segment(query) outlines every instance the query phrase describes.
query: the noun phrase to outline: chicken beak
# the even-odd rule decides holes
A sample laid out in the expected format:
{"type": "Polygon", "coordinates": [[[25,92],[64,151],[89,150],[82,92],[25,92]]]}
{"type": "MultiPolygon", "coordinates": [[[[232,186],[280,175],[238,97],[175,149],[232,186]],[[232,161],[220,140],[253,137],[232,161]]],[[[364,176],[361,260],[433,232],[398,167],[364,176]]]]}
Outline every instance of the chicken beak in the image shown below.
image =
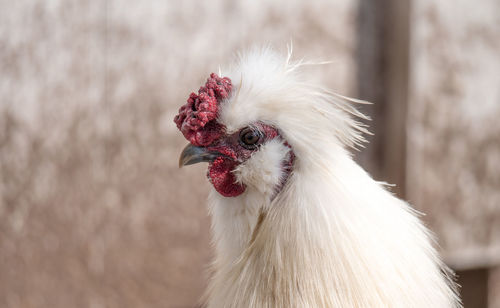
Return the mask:
{"type": "Polygon", "coordinates": [[[220,153],[208,151],[205,147],[201,147],[193,146],[192,144],[188,144],[183,150],[180,156],[179,161],[179,169],[183,166],[194,164],[201,162],[211,162],[221,155],[220,153]]]}

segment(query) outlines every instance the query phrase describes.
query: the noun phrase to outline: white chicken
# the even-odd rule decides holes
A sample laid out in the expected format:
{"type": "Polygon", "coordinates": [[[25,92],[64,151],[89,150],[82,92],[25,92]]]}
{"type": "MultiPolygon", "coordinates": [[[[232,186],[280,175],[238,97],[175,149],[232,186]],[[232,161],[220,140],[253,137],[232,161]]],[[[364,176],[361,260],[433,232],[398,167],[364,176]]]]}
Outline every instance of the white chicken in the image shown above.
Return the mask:
{"type": "Polygon", "coordinates": [[[213,241],[216,255],[205,299],[209,308],[243,307],[461,307],[452,274],[440,259],[432,244],[432,237],[409,205],[386,190],[383,184],[374,180],[354,161],[348,149],[362,142],[364,129],[354,118],[363,116],[350,104],[357,101],[333,93],[304,79],[300,72],[301,62],[293,62],[268,48],[252,50],[241,56],[232,69],[221,77],[213,73],[203,88],[192,94],[174,120],[190,143],[181,154],[179,166],[205,161],[209,163],[208,177],[214,187],[209,196],[209,207],[212,218],[213,241]]]}

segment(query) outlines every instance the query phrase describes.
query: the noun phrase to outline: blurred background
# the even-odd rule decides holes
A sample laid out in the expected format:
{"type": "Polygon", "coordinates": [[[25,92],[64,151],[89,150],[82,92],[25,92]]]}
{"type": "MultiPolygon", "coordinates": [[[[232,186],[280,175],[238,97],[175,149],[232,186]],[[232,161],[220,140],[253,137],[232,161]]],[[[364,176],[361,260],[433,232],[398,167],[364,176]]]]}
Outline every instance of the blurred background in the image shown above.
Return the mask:
{"type": "Polygon", "coordinates": [[[423,219],[437,236],[445,260],[459,275],[465,307],[500,307],[500,4],[498,0],[467,1],[397,0],[264,1],[259,0],[165,1],[88,0],[14,1],[0,0],[0,307],[195,307],[208,279],[205,270],[211,258],[208,215],[204,204],[209,185],[204,177],[206,166],[177,169],[178,155],[186,142],[176,129],[172,119],[191,91],[197,90],[211,72],[230,61],[235,52],[253,45],[270,43],[283,53],[292,40],[296,58],[334,61],[329,65],[309,69],[306,74],[340,93],[375,102],[361,110],[372,116],[370,144],[355,157],[375,178],[397,184],[393,191],[427,214],[423,219]]]}

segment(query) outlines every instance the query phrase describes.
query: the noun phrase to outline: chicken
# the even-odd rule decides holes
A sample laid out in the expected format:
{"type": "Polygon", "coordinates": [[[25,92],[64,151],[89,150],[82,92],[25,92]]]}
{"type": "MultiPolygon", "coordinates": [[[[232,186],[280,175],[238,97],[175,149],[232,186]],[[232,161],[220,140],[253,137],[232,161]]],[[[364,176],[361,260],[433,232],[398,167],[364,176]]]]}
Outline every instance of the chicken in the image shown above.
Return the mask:
{"type": "Polygon", "coordinates": [[[208,161],[207,176],[213,187],[208,198],[216,257],[212,265],[213,273],[204,299],[209,308],[238,307],[461,307],[451,271],[444,265],[433,246],[433,238],[410,206],[390,193],[383,184],[374,180],[353,160],[349,150],[363,142],[364,127],[355,118],[363,116],[352,105],[358,101],[331,92],[304,79],[301,73],[302,62],[294,62],[268,48],[250,50],[222,77],[213,73],[197,94],[192,93],[173,121],[190,143],[182,152],[179,166],[208,161]]]}

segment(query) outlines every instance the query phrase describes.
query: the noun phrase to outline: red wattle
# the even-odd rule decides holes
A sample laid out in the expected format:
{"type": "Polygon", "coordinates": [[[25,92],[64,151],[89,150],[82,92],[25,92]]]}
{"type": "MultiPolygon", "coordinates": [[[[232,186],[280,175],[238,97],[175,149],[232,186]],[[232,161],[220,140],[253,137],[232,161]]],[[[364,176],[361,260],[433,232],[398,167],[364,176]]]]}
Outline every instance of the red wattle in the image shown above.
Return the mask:
{"type": "Polygon", "coordinates": [[[233,197],[237,196],[241,194],[246,190],[246,186],[242,184],[236,183],[236,178],[233,171],[237,164],[236,162],[230,159],[220,157],[210,164],[208,172],[208,176],[213,185],[217,192],[226,197],[233,197]]]}

